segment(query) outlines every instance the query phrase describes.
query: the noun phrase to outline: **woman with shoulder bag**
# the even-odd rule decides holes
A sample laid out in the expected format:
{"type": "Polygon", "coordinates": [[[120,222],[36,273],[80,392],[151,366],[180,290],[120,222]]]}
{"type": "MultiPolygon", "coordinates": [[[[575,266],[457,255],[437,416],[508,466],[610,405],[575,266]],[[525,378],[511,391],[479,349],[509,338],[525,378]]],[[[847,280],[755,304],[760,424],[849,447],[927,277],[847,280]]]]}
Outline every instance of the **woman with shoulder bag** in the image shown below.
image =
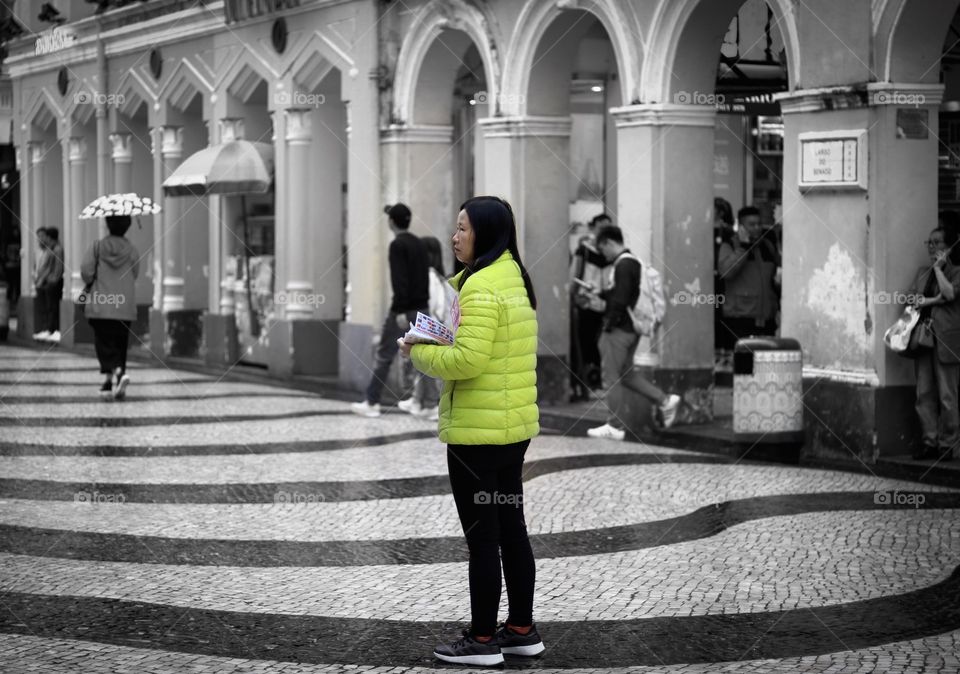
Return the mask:
{"type": "Polygon", "coordinates": [[[109,235],[94,242],[86,252],[81,264],[81,277],[90,289],[84,293],[84,313],[94,332],[95,349],[100,365],[100,373],[107,375],[100,389],[101,398],[123,399],[130,379],[126,372],[126,362],[131,322],[136,320],[135,282],[139,271],[139,252],[124,236],[131,224],[130,215],[109,215],[105,217],[109,235]]]}
{"type": "Polygon", "coordinates": [[[950,252],[957,243],[957,233],[938,228],[932,231],[926,243],[932,266],[921,268],[911,289],[913,303],[920,311],[920,321],[913,332],[922,334],[932,326],[933,346],[922,346],[930,337],[922,338],[916,350],[915,370],[916,374],[916,409],[922,429],[922,447],[912,454],[915,459],[938,458],[942,460],[951,460],[960,440],[960,404],[958,400],[958,387],[960,383],[960,267],[950,262],[950,252]]]}
{"type": "Polygon", "coordinates": [[[455,255],[467,267],[449,282],[460,292],[452,314],[455,341],[450,346],[399,343],[402,355],[410,357],[418,371],[445,381],[440,401],[439,436],[447,445],[447,461],[451,488],[469,550],[468,574],[472,624],[460,640],[436,647],[433,655],[443,661],[463,665],[498,665],[504,662],[503,654],[533,656],[545,650],[533,621],[535,563],[524,520],[522,466],[531,439],[539,433],[536,378],[537,331],[536,300],[532,283],[519,255],[514,215],[508,203],[496,197],[474,197],[461,206],[454,238],[455,255]],[[496,627],[501,593],[501,560],[510,609],[505,624],[496,627]]]}

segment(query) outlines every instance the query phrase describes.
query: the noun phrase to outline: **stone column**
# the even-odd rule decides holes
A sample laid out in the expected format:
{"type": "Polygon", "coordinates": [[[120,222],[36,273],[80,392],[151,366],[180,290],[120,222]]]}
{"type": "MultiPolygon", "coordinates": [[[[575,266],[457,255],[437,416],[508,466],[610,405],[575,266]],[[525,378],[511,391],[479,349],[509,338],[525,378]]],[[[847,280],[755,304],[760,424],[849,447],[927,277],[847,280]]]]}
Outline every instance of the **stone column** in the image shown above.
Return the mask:
{"type": "Polygon", "coordinates": [[[285,238],[287,245],[284,312],[287,319],[294,320],[310,318],[314,315],[315,303],[310,304],[310,298],[313,294],[313,276],[311,267],[310,194],[311,187],[309,150],[312,137],[312,109],[284,109],[286,120],[286,130],[285,134],[286,152],[287,205],[285,238]]]}
{"type": "Polygon", "coordinates": [[[70,188],[71,219],[68,224],[72,230],[69,237],[70,247],[68,268],[71,269],[70,298],[75,302],[84,286],[80,273],[80,265],[87,246],[97,237],[99,223],[78,220],[77,216],[84,206],[84,190],[87,168],[87,145],[85,137],[71,137],[68,141],[68,153],[70,188]],[[90,232],[83,231],[88,228],[90,232]]]}
{"type": "MultiPolygon", "coordinates": [[[[236,219],[236,212],[231,204],[226,203],[226,198],[220,197],[220,213],[221,217],[219,237],[219,252],[221,263],[221,269],[225,268],[227,259],[232,255],[235,248],[233,244],[234,233],[233,224],[236,219]]],[[[219,121],[219,144],[244,139],[244,123],[242,118],[224,118],[219,121]]],[[[224,274],[220,281],[220,290],[219,307],[221,315],[230,316],[235,315],[235,294],[233,285],[235,281],[228,280],[224,274]]]]}
{"type": "Polygon", "coordinates": [[[713,291],[713,160],[715,109],[708,105],[651,104],[627,106],[610,109],[617,128],[617,182],[620,186],[615,214],[629,248],[646,263],[660,272],[667,300],[667,313],[655,344],[642,344],[641,360],[644,365],[656,365],[655,381],[664,391],[681,394],[685,403],[680,421],[689,423],[712,419],[714,308],[709,303],[676,301],[680,291],[707,298],[713,291]]]}
{"type": "Polygon", "coordinates": [[[778,95],[784,121],[782,333],[799,340],[804,352],[805,403],[809,442],[808,454],[872,462],[882,455],[906,454],[919,439],[914,413],[915,393],[913,363],[886,350],[882,340],[885,331],[903,311],[903,303],[895,298],[909,289],[919,268],[930,263],[923,242],[937,225],[938,115],[944,85],[870,82],[826,89],[800,90],[778,95]],[[828,139],[839,131],[842,137],[862,137],[866,152],[843,166],[865,182],[842,187],[800,186],[802,140],[828,139]]]}
{"type": "Polygon", "coordinates": [[[453,127],[449,125],[428,125],[408,126],[392,125],[381,131],[385,179],[387,183],[387,204],[401,201],[409,206],[413,214],[411,229],[415,234],[436,236],[445,246],[453,234],[456,216],[454,200],[464,198],[453,193],[454,157],[451,146],[453,141],[453,127]]]}
{"type": "Polygon", "coordinates": [[[131,143],[133,134],[125,133],[114,133],[109,136],[112,146],[112,158],[114,165],[114,188],[117,193],[127,193],[131,191],[132,185],[132,162],[133,156],[131,143]]]}
{"type": "MultiPolygon", "coordinates": [[[[44,223],[46,215],[44,187],[45,183],[45,168],[46,144],[42,141],[29,141],[28,146],[28,160],[30,164],[30,194],[31,218],[33,223],[44,223]]],[[[37,258],[38,245],[36,241],[36,229],[42,225],[37,225],[23,231],[22,239],[26,241],[25,249],[29,252],[29,256],[23,259],[22,264],[27,271],[26,278],[27,283],[22,286],[22,294],[31,297],[35,297],[35,290],[33,282],[33,272],[37,258]]]]}
{"type": "Polygon", "coordinates": [[[484,185],[487,193],[503,196],[511,203],[516,219],[520,251],[537,293],[539,330],[538,365],[538,384],[541,400],[549,403],[567,400],[569,387],[570,367],[568,276],[569,272],[568,233],[570,224],[569,207],[569,156],[571,121],[568,116],[525,116],[521,117],[487,118],[478,121],[484,132],[484,185]]]}
{"type": "MultiPolygon", "coordinates": [[[[162,307],[163,313],[184,310],[183,243],[182,223],[180,221],[182,210],[182,197],[173,197],[165,196],[163,204],[163,263],[164,267],[162,307]]],[[[162,178],[166,179],[177,167],[182,159],[183,147],[183,129],[178,126],[164,126],[159,129],[160,139],[160,149],[163,169],[162,178]]]]}

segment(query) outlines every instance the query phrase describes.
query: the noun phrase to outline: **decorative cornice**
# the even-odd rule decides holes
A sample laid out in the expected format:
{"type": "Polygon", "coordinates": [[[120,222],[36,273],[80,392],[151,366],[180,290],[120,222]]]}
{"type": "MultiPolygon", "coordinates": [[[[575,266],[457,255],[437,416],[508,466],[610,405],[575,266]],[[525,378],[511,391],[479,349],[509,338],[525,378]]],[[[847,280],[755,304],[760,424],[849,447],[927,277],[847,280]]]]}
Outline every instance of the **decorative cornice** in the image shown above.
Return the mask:
{"type": "Polygon", "coordinates": [[[513,117],[494,117],[477,120],[486,138],[549,137],[570,137],[572,125],[570,116],[515,116],[513,117]]]}
{"type": "Polygon", "coordinates": [[[811,89],[777,93],[773,94],[774,100],[780,103],[782,114],[789,114],[862,108],[888,105],[903,106],[938,105],[943,101],[944,84],[935,84],[870,82],[854,85],[811,89]]]}
{"type": "Polygon", "coordinates": [[[453,141],[453,126],[449,125],[398,125],[394,124],[380,130],[381,143],[385,144],[400,143],[414,143],[450,145],[453,141]]]}
{"type": "Polygon", "coordinates": [[[945,84],[896,83],[877,82],[867,84],[867,90],[869,94],[870,105],[875,106],[889,105],[902,106],[939,105],[943,100],[945,84]]]}
{"type": "Polygon", "coordinates": [[[716,110],[713,106],[703,105],[659,104],[640,104],[610,108],[610,114],[614,118],[616,126],[620,128],[647,126],[685,126],[714,128],[716,121],[716,110]]]}

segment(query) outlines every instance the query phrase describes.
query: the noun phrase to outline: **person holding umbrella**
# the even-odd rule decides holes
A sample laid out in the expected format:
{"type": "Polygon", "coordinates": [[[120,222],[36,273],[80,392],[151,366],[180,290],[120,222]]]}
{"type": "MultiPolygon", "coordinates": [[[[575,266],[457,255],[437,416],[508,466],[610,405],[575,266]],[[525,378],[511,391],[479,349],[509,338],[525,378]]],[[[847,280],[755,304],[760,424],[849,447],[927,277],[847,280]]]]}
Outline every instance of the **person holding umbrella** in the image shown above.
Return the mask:
{"type": "Polygon", "coordinates": [[[95,349],[101,371],[106,377],[100,389],[101,399],[123,399],[130,381],[126,366],[130,325],[136,318],[135,281],[139,271],[139,252],[124,236],[131,224],[132,215],[159,213],[160,208],[147,197],[141,198],[134,194],[103,196],[88,206],[81,215],[81,220],[104,216],[109,234],[93,243],[87,250],[81,262],[81,277],[86,285],[79,299],[84,305],[84,313],[94,332],[95,349]]]}

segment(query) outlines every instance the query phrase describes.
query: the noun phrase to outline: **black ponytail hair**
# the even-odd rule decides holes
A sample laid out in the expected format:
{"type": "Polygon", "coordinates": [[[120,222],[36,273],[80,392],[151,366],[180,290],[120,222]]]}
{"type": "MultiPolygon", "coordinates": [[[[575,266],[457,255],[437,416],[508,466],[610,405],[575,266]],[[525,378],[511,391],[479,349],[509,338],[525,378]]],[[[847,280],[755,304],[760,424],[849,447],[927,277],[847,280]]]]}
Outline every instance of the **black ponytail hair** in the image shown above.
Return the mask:
{"type": "Polygon", "coordinates": [[[460,206],[460,210],[465,210],[474,233],[474,262],[465,271],[461,281],[461,286],[471,275],[496,261],[505,251],[509,251],[520,270],[532,309],[537,309],[537,302],[532,282],[519,254],[515,218],[511,207],[507,201],[494,196],[479,196],[469,199],[460,206]]]}

